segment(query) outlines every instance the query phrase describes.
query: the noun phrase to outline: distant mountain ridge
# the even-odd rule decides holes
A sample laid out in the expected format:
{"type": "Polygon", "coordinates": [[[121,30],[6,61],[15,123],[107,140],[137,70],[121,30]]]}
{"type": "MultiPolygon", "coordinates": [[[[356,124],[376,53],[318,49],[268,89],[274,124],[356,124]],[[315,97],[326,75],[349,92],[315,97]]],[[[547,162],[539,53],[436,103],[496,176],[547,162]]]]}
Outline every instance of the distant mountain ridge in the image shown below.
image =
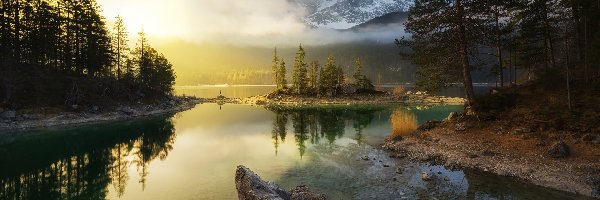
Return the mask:
{"type": "Polygon", "coordinates": [[[403,27],[405,22],[408,20],[409,13],[407,12],[392,12],[375,18],[368,21],[364,23],[360,24],[346,30],[355,31],[366,31],[381,28],[388,26],[401,26],[403,27]]]}
{"type": "Polygon", "coordinates": [[[304,8],[307,12],[307,15],[304,20],[309,25],[313,27],[323,27],[337,29],[348,29],[366,22],[373,19],[390,13],[399,12],[407,12],[414,3],[412,0],[289,0],[304,8]]]}

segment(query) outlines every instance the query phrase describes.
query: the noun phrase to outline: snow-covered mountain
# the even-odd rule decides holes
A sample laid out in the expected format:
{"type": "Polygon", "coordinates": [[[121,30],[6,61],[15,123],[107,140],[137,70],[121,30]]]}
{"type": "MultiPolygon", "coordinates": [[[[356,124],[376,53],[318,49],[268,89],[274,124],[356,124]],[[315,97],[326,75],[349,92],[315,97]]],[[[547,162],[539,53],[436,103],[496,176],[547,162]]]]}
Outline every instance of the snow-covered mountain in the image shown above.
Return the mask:
{"type": "Polygon", "coordinates": [[[408,11],[410,7],[414,5],[413,0],[289,0],[303,7],[307,10],[307,15],[304,20],[311,26],[316,27],[324,27],[338,29],[347,29],[366,22],[372,19],[394,12],[404,12],[408,11]]]}

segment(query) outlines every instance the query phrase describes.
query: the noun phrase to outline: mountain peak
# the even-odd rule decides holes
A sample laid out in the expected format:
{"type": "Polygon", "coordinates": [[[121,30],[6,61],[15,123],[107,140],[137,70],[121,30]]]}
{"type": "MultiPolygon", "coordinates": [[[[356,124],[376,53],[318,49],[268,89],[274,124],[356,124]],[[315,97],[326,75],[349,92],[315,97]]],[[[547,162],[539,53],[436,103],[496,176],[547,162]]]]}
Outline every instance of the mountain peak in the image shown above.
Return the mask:
{"type": "Polygon", "coordinates": [[[347,29],[366,22],[375,18],[381,16],[394,12],[407,12],[414,3],[412,0],[291,0],[306,9],[307,15],[304,20],[311,26],[316,27],[322,27],[338,29],[347,29]]]}

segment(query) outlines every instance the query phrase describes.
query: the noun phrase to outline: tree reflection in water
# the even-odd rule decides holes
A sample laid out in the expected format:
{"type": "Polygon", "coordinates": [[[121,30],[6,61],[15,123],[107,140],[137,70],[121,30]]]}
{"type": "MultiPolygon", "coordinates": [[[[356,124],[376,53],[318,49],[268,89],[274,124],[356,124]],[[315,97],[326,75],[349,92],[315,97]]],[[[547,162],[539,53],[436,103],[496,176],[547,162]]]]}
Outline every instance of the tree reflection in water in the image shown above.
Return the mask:
{"type": "Polygon", "coordinates": [[[375,117],[375,113],[385,110],[387,107],[377,106],[327,106],[315,107],[279,106],[267,106],[266,109],[276,113],[273,122],[272,136],[276,155],[277,154],[279,145],[285,142],[285,138],[287,131],[288,118],[291,119],[295,142],[301,157],[303,157],[306,151],[306,143],[307,139],[312,144],[318,144],[322,138],[325,138],[330,145],[338,139],[344,136],[347,123],[351,124],[355,131],[355,137],[352,137],[360,144],[363,138],[363,129],[370,125],[375,117]]]}
{"type": "Polygon", "coordinates": [[[127,172],[128,167],[134,164],[138,167],[143,188],[148,173],[147,166],[157,158],[164,160],[172,149],[175,141],[174,127],[171,121],[172,115],[141,121],[123,123],[108,126],[104,125],[100,128],[92,126],[66,130],[40,131],[3,136],[8,142],[0,142],[0,199],[106,199],[110,185],[114,187],[115,191],[119,197],[123,195],[130,176],[127,172]]]}

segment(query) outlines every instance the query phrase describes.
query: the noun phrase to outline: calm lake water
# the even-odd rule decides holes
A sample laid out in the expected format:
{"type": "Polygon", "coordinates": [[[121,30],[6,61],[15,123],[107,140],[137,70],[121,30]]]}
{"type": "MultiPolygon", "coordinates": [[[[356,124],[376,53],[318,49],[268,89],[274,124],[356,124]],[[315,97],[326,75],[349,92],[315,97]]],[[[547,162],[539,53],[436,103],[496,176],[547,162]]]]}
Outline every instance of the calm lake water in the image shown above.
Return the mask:
{"type": "Polygon", "coordinates": [[[427,120],[442,119],[451,111],[459,111],[460,107],[452,106],[430,107],[382,106],[336,106],[287,109],[279,107],[266,108],[241,105],[230,105],[202,104],[191,110],[171,115],[138,120],[71,128],[52,129],[0,134],[0,199],[237,199],[234,181],[234,173],[237,165],[245,165],[264,178],[288,188],[305,184],[310,186],[313,191],[327,194],[332,199],[410,199],[434,197],[440,199],[577,199],[581,197],[534,186],[507,178],[464,171],[452,171],[442,167],[389,158],[387,153],[373,147],[381,144],[390,131],[390,116],[392,112],[400,112],[414,120],[406,123],[422,123],[427,120]],[[435,177],[433,181],[423,182],[419,175],[424,171],[431,172],[435,177]]]}

